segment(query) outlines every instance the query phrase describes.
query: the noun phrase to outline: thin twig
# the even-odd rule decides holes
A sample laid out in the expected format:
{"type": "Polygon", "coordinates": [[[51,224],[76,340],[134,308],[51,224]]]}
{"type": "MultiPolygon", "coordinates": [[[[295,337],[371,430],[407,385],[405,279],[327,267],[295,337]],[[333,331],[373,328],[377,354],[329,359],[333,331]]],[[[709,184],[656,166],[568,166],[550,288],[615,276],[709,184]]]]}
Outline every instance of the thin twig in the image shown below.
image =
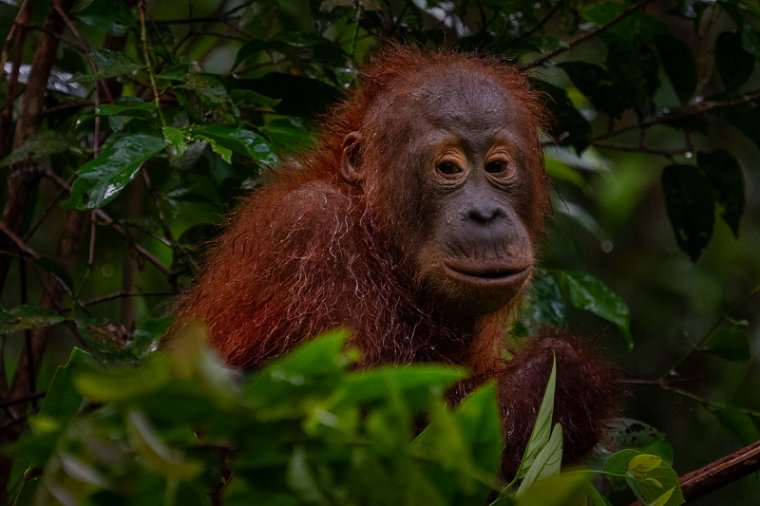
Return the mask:
{"type": "Polygon", "coordinates": [[[46,396],[47,392],[35,392],[35,393],[21,397],[8,400],[4,401],[0,403],[0,407],[4,408],[15,405],[38,400],[46,396]]]}
{"type": "Polygon", "coordinates": [[[154,102],[158,116],[161,122],[162,126],[167,126],[161,109],[160,95],[153,71],[150,55],[146,24],[145,0],[138,0],[138,8],[140,24],[140,39],[142,47],[143,56],[147,70],[153,95],[154,102]]]}
{"type": "Polygon", "coordinates": [[[525,39],[531,36],[535,33],[542,29],[549,20],[554,16],[561,6],[562,6],[563,2],[557,2],[543,18],[534,26],[528,30],[520,34],[516,37],[512,39],[508,42],[507,47],[512,47],[516,43],[525,39]]]}
{"type": "MultiPolygon", "coordinates": [[[[129,238],[129,234],[124,226],[116,221],[107,213],[101,209],[97,209],[93,211],[95,217],[110,227],[120,235],[125,238],[129,238]]],[[[132,246],[141,255],[152,264],[165,276],[170,276],[173,274],[172,270],[165,266],[160,260],[138,243],[133,243],[132,246]]],[[[57,184],[68,191],[70,191],[70,185],[51,170],[44,170],[43,175],[54,181],[57,184]]]]}
{"type": "Polygon", "coordinates": [[[760,100],[760,90],[752,90],[736,98],[724,101],[716,102],[701,102],[688,109],[680,110],[653,117],[647,120],[606,132],[591,139],[592,143],[619,135],[637,129],[645,129],[657,125],[665,124],[702,115],[719,110],[731,108],[760,100]]]}
{"type": "Polygon", "coordinates": [[[129,291],[121,291],[90,299],[90,300],[81,302],[81,306],[86,307],[123,298],[140,297],[159,297],[177,295],[173,292],[159,291],[151,292],[129,291]]]}
{"type": "Polygon", "coordinates": [[[584,33],[572,39],[564,46],[542,56],[536,60],[528,64],[519,67],[524,70],[542,65],[557,56],[568,51],[572,48],[606,31],[616,24],[655,0],[643,0],[630,6],[622,12],[597,28],[584,33]]]}

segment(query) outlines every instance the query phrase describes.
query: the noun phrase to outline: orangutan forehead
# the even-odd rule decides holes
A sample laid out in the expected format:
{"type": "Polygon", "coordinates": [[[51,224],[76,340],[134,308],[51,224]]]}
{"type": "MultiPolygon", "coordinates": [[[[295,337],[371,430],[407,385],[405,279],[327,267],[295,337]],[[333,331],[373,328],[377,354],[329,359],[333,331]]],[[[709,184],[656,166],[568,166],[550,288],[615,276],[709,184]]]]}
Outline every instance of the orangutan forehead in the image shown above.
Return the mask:
{"type": "Polygon", "coordinates": [[[380,95],[371,110],[371,115],[386,116],[385,120],[406,119],[411,116],[456,123],[491,118],[510,123],[519,119],[521,107],[499,79],[491,75],[464,69],[451,70],[442,66],[426,69],[422,72],[401,78],[392,89],[380,95]]]}

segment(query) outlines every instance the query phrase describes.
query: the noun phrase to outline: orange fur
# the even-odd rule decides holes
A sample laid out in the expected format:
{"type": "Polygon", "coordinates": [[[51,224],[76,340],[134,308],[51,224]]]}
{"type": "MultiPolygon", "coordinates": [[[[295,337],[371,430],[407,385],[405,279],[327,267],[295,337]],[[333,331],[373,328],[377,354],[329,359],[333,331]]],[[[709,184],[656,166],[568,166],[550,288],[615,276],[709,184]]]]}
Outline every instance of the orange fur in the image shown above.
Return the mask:
{"type": "Polygon", "coordinates": [[[498,375],[506,441],[504,473],[513,472],[529,433],[547,379],[552,350],[558,358],[557,419],[566,425],[567,455],[574,459],[586,453],[600,436],[600,418],[608,412],[614,389],[609,370],[593,353],[584,352],[556,336],[531,343],[508,364],[501,362],[505,328],[519,296],[487,316],[463,315],[422,290],[407,259],[409,246],[390,208],[395,207],[412,216],[420,215],[418,188],[401,184],[372,207],[362,187],[342,178],[341,171],[346,136],[361,129],[365,145],[360,161],[367,170],[384,175],[390,161],[410,143],[393,125],[374,121],[376,108],[412,92],[417,82],[439,72],[482,76],[495,83],[515,102],[518,121],[507,126],[527,140],[525,184],[531,198],[521,197],[515,203],[536,250],[548,205],[548,193],[537,132],[546,116],[522,74],[496,61],[465,54],[430,53],[394,45],[374,59],[363,71],[361,83],[325,120],[324,129],[314,150],[279,170],[275,181],[245,198],[236,217],[211,249],[203,272],[180,306],[178,322],[198,317],[210,327],[214,345],[228,363],[239,368],[253,368],[292,349],[296,344],[336,326],[350,327],[354,342],[363,352],[363,365],[436,361],[468,366],[474,379],[452,393],[453,400],[486,378],[498,375]]]}

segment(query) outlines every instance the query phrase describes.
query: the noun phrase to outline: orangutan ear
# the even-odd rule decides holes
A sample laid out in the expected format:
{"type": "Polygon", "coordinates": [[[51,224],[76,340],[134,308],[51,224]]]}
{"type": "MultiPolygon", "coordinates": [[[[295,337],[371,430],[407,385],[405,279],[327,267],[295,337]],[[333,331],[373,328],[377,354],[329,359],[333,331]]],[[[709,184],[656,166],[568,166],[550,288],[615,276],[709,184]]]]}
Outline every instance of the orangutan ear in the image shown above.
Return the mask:
{"type": "Polygon", "coordinates": [[[349,133],[345,136],[342,144],[341,167],[341,174],[347,182],[356,183],[361,183],[364,179],[364,172],[362,171],[361,154],[361,137],[358,131],[354,131],[349,133]]]}

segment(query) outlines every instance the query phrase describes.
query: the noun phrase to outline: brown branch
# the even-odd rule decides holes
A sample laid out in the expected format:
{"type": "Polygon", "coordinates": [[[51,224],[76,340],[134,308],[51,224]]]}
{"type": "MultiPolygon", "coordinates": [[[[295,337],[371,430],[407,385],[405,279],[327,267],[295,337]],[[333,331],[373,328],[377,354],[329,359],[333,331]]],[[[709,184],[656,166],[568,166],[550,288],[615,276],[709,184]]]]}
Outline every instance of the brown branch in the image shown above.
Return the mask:
{"type": "Polygon", "coordinates": [[[4,158],[6,154],[6,140],[12,124],[13,108],[15,100],[15,87],[18,81],[19,71],[23,56],[23,48],[28,30],[27,26],[32,5],[32,0],[24,0],[6,38],[0,58],[0,83],[3,79],[5,64],[8,58],[7,54],[11,45],[13,49],[12,64],[12,70],[9,77],[6,93],[5,102],[0,119],[0,158],[4,158]]]}
{"type": "Polygon", "coordinates": [[[664,149],[651,148],[646,146],[611,143],[593,142],[590,144],[599,149],[641,153],[665,157],[671,160],[676,156],[683,154],[690,151],[688,148],[664,149]]]}
{"type": "Polygon", "coordinates": [[[47,392],[36,392],[36,393],[20,398],[16,398],[0,402],[0,408],[3,408],[19,404],[28,403],[26,402],[35,401],[44,398],[47,392]]]}
{"type": "Polygon", "coordinates": [[[657,125],[666,124],[685,119],[701,116],[708,113],[738,106],[754,102],[760,100],[760,90],[753,90],[733,99],[717,102],[701,102],[688,109],[676,111],[658,116],[653,117],[647,120],[606,132],[591,139],[591,143],[610,138],[633,130],[644,129],[657,125]]]}
{"type": "Polygon", "coordinates": [[[701,468],[686,474],[680,478],[681,487],[685,498],[687,502],[703,496],[712,491],[747,475],[760,470],[760,440],[749,445],[719,459],[701,468]]]}
{"type": "Polygon", "coordinates": [[[163,297],[177,295],[173,292],[161,291],[150,292],[130,291],[120,291],[81,302],[81,306],[85,307],[123,298],[142,297],[163,297]]]}
{"type": "MultiPolygon", "coordinates": [[[[64,28],[64,21],[55,9],[51,9],[45,21],[45,32],[39,37],[33,58],[31,68],[14,134],[13,147],[16,148],[22,145],[37,132],[39,125],[47,91],[47,85],[59,44],[59,38],[51,34],[60,34],[64,28]]],[[[30,161],[26,160],[11,164],[8,176],[7,200],[3,212],[3,220],[8,229],[18,234],[23,221],[23,217],[29,206],[31,191],[39,177],[39,171],[30,161]]],[[[0,290],[4,285],[12,256],[0,256],[0,290]]],[[[63,10],[69,10],[75,0],[55,0],[63,10]]],[[[10,245],[0,237],[0,249],[7,249],[10,245]]]]}
{"type": "Polygon", "coordinates": [[[655,0],[643,0],[631,5],[625,10],[602,25],[595,29],[584,33],[570,40],[566,45],[540,57],[536,60],[528,64],[519,66],[520,69],[524,70],[542,65],[548,61],[561,54],[566,52],[585,41],[603,33],[616,24],[655,0]]]}

